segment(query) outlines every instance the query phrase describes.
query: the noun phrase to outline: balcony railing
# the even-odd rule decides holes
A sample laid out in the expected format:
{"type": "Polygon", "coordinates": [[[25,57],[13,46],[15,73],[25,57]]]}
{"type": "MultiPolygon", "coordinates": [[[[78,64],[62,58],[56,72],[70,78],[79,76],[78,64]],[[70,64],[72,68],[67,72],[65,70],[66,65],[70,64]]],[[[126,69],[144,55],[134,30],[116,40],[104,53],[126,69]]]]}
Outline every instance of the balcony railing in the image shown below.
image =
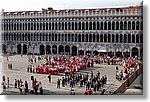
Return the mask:
{"type": "Polygon", "coordinates": [[[137,15],[141,16],[142,14],[142,12],[140,11],[136,11],[138,12],[99,12],[85,13],[71,13],[73,14],[69,13],[63,13],[65,14],[57,13],[52,14],[40,13],[27,14],[23,14],[17,15],[18,14],[12,15],[6,15],[3,17],[4,19],[11,18],[33,18],[48,17],[70,17],[74,16],[75,17],[90,16],[122,16],[133,15],[137,15]]]}

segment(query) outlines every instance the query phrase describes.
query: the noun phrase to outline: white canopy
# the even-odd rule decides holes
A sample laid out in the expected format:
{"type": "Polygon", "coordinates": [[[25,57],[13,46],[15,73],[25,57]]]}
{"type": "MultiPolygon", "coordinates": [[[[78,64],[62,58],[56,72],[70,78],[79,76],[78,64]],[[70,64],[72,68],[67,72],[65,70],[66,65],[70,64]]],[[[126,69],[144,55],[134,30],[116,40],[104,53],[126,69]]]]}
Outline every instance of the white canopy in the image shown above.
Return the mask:
{"type": "Polygon", "coordinates": [[[99,52],[107,52],[105,47],[101,47],[98,51],[99,52]]]}

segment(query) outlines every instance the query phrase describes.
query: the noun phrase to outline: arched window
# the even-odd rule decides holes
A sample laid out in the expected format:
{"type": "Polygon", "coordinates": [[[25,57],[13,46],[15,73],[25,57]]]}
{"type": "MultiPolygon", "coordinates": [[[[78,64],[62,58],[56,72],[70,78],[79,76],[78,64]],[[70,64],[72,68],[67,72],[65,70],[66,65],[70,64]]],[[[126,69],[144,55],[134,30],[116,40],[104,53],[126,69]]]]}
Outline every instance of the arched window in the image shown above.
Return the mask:
{"type": "Polygon", "coordinates": [[[103,22],[101,22],[101,30],[103,30],[103,22]]]}
{"type": "Polygon", "coordinates": [[[140,43],[143,43],[143,34],[140,34],[140,43]]]}
{"type": "Polygon", "coordinates": [[[128,30],[131,30],[131,22],[129,20],[128,25],[128,30]]]}
{"type": "Polygon", "coordinates": [[[121,20],[120,25],[120,30],[123,30],[123,22],[121,20]]]}
{"type": "Polygon", "coordinates": [[[82,22],[82,30],[85,30],[85,24],[86,23],[82,22]]]}
{"type": "Polygon", "coordinates": [[[111,36],[112,35],[108,34],[108,42],[111,42],[111,36]]]}
{"type": "Polygon", "coordinates": [[[137,21],[136,24],[136,30],[139,30],[139,21],[137,21]]]}
{"type": "Polygon", "coordinates": [[[52,34],[52,41],[54,41],[54,34],[52,34]]]}
{"type": "Polygon", "coordinates": [[[57,41],[57,34],[55,34],[55,41],[57,41]]]}
{"type": "Polygon", "coordinates": [[[88,34],[86,34],[86,42],[88,42],[88,34]]]}
{"type": "Polygon", "coordinates": [[[71,25],[70,22],[68,22],[68,30],[72,30],[70,29],[71,25]]]}
{"type": "Polygon", "coordinates": [[[46,30],[48,30],[48,23],[46,21],[46,30]]]}
{"type": "MultiPolygon", "coordinates": [[[[119,40],[119,35],[117,33],[116,35],[116,43],[120,42],[119,41],[118,38],[119,40]]],[[[115,38],[114,37],[114,39],[115,39],[115,38]]]]}
{"type": "Polygon", "coordinates": [[[112,36],[112,42],[114,42],[115,38],[113,33],[112,36]]]}
{"type": "Polygon", "coordinates": [[[54,30],[54,22],[52,22],[52,30],[54,30]]]}
{"type": "Polygon", "coordinates": [[[104,42],[107,42],[107,34],[104,34],[104,42]]]}
{"type": "Polygon", "coordinates": [[[74,30],[74,22],[72,22],[72,30],[74,30]]]}
{"type": "Polygon", "coordinates": [[[115,22],[112,22],[112,30],[115,30],[115,22]]]}
{"type": "Polygon", "coordinates": [[[67,34],[65,34],[65,41],[67,41],[67,34]]]}
{"type": "Polygon", "coordinates": [[[135,36],[136,35],[132,34],[132,43],[135,43],[135,36]]]}
{"type": "Polygon", "coordinates": [[[120,27],[118,20],[116,23],[116,30],[119,30],[119,25],[120,27]]]}
{"type": "Polygon", "coordinates": [[[122,34],[120,34],[120,43],[124,42],[122,40],[122,34]]]}
{"type": "MultiPolygon", "coordinates": [[[[104,22],[104,30],[107,30],[107,22],[104,22]]],[[[104,39],[104,41],[105,41],[105,40],[104,39]]]]}
{"type": "Polygon", "coordinates": [[[64,41],[64,34],[62,34],[62,41],[64,41]]]}
{"type": "Polygon", "coordinates": [[[81,22],[79,22],[79,30],[81,30],[81,22]]]}
{"type": "Polygon", "coordinates": [[[132,30],[135,30],[135,21],[133,21],[132,24],[132,30]]]}
{"type": "Polygon", "coordinates": [[[108,25],[108,30],[111,30],[111,22],[109,20],[108,25]]]}
{"type": "Polygon", "coordinates": [[[58,24],[59,23],[55,22],[55,30],[58,30],[58,24]]]}
{"type": "Polygon", "coordinates": [[[93,34],[93,42],[95,42],[95,34],[93,34]]]}
{"type": "Polygon", "coordinates": [[[131,43],[131,36],[132,35],[128,34],[128,43],[131,43]]]}
{"type": "Polygon", "coordinates": [[[77,42],[78,37],[76,33],[75,36],[75,42],[77,42]]]}
{"type": "Polygon", "coordinates": [[[103,34],[101,34],[100,37],[100,42],[103,42],[103,34]]]}
{"type": "Polygon", "coordinates": [[[53,30],[51,28],[51,23],[49,21],[49,30],[53,30]]]}
{"type": "Polygon", "coordinates": [[[74,34],[70,34],[72,35],[72,42],[74,42],[74,34]]]}
{"type": "Polygon", "coordinates": [[[79,30],[77,28],[77,25],[78,27],[77,22],[75,22],[75,30],[79,30]]]}
{"type": "Polygon", "coordinates": [[[97,24],[97,30],[100,30],[100,25],[98,21],[97,24]]]}
{"type": "Polygon", "coordinates": [[[97,23],[93,22],[93,30],[96,30],[96,24],[97,23]]]}
{"type": "Polygon", "coordinates": [[[127,30],[127,22],[125,20],[124,25],[124,30],[127,30]]]}
{"type": "Polygon", "coordinates": [[[89,42],[92,42],[92,36],[93,35],[89,34],[89,42]]]}
{"type": "Polygon", "coordinates": [[[85,42],[84,34],[82,34],[82,42],[85,42]]]}
{"type": "Polygon", "coordinates": [[[89,25],[89,30],[92,30],[92,22],[90,22],[89,25]]]}
{"type": "Polygon", "coordinates": [[[141,21],[140,30],[143,30],[143,21],[141,21]]]}
{"type": "Polygon", "coordinates": [[[39,28],[39,30],[42,30],[42,23],[40,23],[39,28]]]}
{"type": "Polygon", "coordinates": [[[88,22],[86,22],[86,30],[88,30],[88,22]]]}
{"type": "Polygon", "coordinates": [[[70,34],[68,34],[68,40],[70,43],[70,34]]]}
{"type": "Polygon", "coordinates": [[[81,34],[79,34],[78,37],[78,42],[81,42],[81,34]]]}
{"type": "Polygon", "coordinates": [[[97,42],[99,42],[99,34],[97,34],[97,38],[96,36],[97,39],[97,42]]]}
{"type": "Polygon", "coordinates": [[[39,23],[37,23],[37,30],[39,30],[39,23]]]}
{"type": "Polygon", "coordinates": [[[139,43],[139,35],[137,33],[136,38],[136,43],[139,43]]]}
{"type": "Polygon", "coordinates": [[[128,42],[126,41],[127,39],[127,37],[125,33],[124,36],[124,43],[128,42]]]}
{"type": "Polygon", "coordinates": [[[67,22],[65,22],[65,30],[67,30],[67,22]]]}

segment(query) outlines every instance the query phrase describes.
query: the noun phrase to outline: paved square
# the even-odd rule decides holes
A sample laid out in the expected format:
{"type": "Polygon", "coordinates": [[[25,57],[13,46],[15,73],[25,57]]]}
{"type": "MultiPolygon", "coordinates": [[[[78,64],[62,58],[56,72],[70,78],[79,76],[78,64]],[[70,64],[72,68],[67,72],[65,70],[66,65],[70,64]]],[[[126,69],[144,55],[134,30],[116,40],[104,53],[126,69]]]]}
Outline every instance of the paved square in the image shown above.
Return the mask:
{"type": "MultiPolygon", "coordinates": [[[[70,93],[70,89],[69,85],[64,87],[61,87],[59,90],[56,86],[57,80],[58,78],[62,78],[64,75],[64,73],[60,73],[57,75],[52,75],[52,81],[50,84],[48,81],[48,74],[42,74],[32,73],[28,73],[26,70],[28,64],[28,57],[27,55],[23,55],[22,58],[20,55],[17,55],[13,56],[9,56],[9,60],[8,62],[6,57],[3,57],[3,70],[4,68],[3,75],[5,76],[10,78],[10,88],[3,92],[2,94],[20,94],[19,91],[19,89],[14,88],[14,85],[15,79],[22,79],[23,83],[24,81],[28,81],[29,87],[30,90],[31,86],[31,76],[33,75],[37,80],[42,82],[43,90],[44,90],[44,94],[52,95],[52,94],[56,95],[54,94],[62,95],[60,94],[69,95],[70,93]],[[8,69],[7,63],[11,63],[13,64],[13,68],[12,70],[8,69]]],[[[77,73],[87,74],[85,73],[90,73],[92,70],[95,75],[97,71],[100,71],[101,75],[102,76],[107,75],[108,80],[106,85],[102,88],[105,89],[106,89],[106,93],[108,93],[111,91],[113,91],[120,86],[122,82],[115,79],[115,67],[116,65],[98,64],[94,64],[94,67],[92,68],[87,68],[86,70],[82,70],[79,72],[77,73]]],[[[80,87],[78,82],[78,85],[74,86],[75,94],[84,94],[85,90],[86,90],[84,85],[84,87],[80,87]]],[[[97,91],[97,92],[93,94],[100,94],[101,92],[102,91],[97,91]]],[[[35,63],[34,64],[34,65],[38,65],[39,62],[35,63]]],[[[119,66],[119,70],[121,70],[121,66],[119,66]]],[[[42,62],[45,62],[45,60],[42,60],[42,62]]]]}

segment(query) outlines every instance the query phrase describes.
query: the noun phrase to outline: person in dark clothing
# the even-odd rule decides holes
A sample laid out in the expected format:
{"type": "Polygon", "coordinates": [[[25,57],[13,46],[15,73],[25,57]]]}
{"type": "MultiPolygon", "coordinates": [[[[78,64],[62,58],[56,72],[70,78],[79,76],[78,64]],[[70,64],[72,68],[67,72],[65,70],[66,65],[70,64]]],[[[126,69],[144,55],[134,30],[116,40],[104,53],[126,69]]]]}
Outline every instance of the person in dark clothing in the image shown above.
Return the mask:
{"type": "Polygon", "coordinates": [[[49,83],[51,83],[51,74],[48,75],[49,83]]]}
{"type": "Polygon", "coordinates": [[[108,83],[107,82],[107,76],[105,74],[104,79],[104,84],[108,83]]]}
{"type": "Polygon", "coordinates": [[[17,80],[18,85],[18,89],[20,86],[20,82],[21,81],[17,80]]]}
{"type": "Polygon", "coordinates": [[[86,89],[89,89],[90,88],[90,84],[88,80],[86,87],[86,89]]]}
{"type": "Polygon", "coordinates": [[[9,88],[9,77],[7,77],[7,88],[9,88]]]}
{"type": "Polygon", "coordinates": [[[26,80],[25,82],[25,93],[29,92],[28,88],[28,84],[26,80]]]}
{"type": "Polygon", "coordinates": [[[15,78],[15,88],[17,88],[17,80],[15,78]]]}
{"type": "Polygon", "coordinates": [[[65,80],[63,76],[62,81],[62,87],[65,87],[65,80]]]}
{"type": "Polygon", "coordinates": [[[98,78],[100,78],[100,72],[99,71],[97,72],[98,78]]]}
{"type": "Polygon", "coordinates": [[[60,79],[58,79],[57,82],[57,88],[60,88],[60,79]]]}
{"type": "Polygon", "coordinates": [[[94,83],[94,90],[93,88],[94,92],[96,92],[96,89],[97,85],[98,84],[94,83]]]}

